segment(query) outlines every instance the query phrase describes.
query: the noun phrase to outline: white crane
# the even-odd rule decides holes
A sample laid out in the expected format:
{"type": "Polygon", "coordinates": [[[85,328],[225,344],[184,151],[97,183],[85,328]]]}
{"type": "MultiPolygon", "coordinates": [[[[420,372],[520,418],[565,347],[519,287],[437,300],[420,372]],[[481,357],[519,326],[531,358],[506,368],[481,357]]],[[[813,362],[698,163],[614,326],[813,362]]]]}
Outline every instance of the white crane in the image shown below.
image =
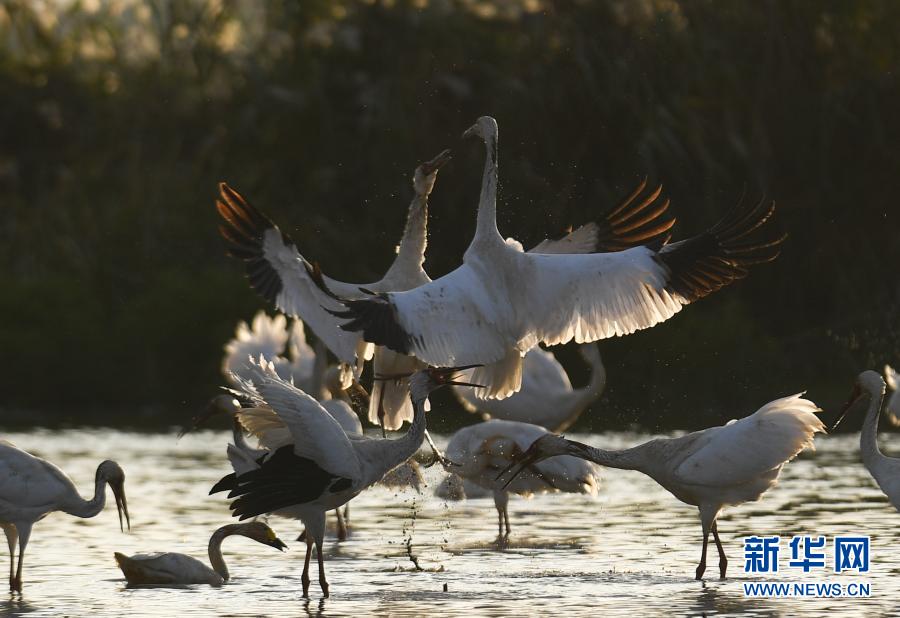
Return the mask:
{"type": "Polygon", "coordinates": [[[597,468],[591,463],[575,457],[562,456],[528,466],[526,471],[516,477],[504,487],[497,479],[498,474],[512,463],[514,457],[520,455],[539,438],[549,433],[545,428],[533,424],[503,420],[489,420],[459,429],[451,438],[446,451],[446,457],[457,465],[445,467],[449,473],[454,474],[492,493],[498,516],[498,541],[503,542],[510,534],[508,504],[510,492],[527,497],[537,494],[559,492],[596,495],[600,480],[597,468]]]}
{"type": "Polygon", "coordinates": [[[254,316],[250,325],[243,321],[239,322],[235,331],[235,335],[224,347],[225,353],[222,364],[222,374],[229,380],[232,373],[241,376],[248,357],[258,358],[262,356],[274,364],[277,372],[284,380],[291,380],[300,389],[318,396],[322,383],[324,368],[320,367],[325,359],[313,349],[307,342],[302,321],[295,319],[289,329],[285,315],[269,316],[261,310],[254,316]]]}
{"type": "MultiPolygon", "coordinates": [[[[255,462],[269,453],[265,448],[254,448],[247,442],[240,419],[241,403],[234,397],[240,393],[223,393],[212,399],[203,413],[192,419],[192,423],[179,434],[179,438],[188,432],[202,425],[210,418],[219,414],[226,414],[232,417],[232,444],[228,445],[227,456],[235,472],[240,473],[255,468],[255,462]]],[[[318,401],[323,409],[336,420],[347,435],[353,439],[362,438],[363,429],[358,417],[347,402],[337,399],[318,401]]],[[[342,541],[347,539],[349,518],[349,504],[346,504],[342,513],[340,509],[335,509],[337,524],[337,538],[342,541]]],[[[241,374],[231,374],[232,382],[239,387],[241,379],[249,381],[251,374],[246,365],[240,369],[241,374]]],[[[279,367],[273,363],[276,374],[279,367]]]]}
{"type": "MultiPolygon", "coordinates": [[[[427,238],[427,217],[428,197],[434,185],[438,169],[449,159],[449,150],[418,167],[414,175],[415,195],[409,207],[405,229],[392,265],[380,281],[367,284],[344,283],[324,276],[303,257],[293,242],[270,220],[227,185],[221,184],[217,208],[225,223],[220,228],[231,254],[245,262],[251,286],[285,312],[302,318],[342,363],[359,365],[359,359],[370,357],[369,349],[359,334],[340,329],[341,321],[329,313],[344,308],[320,288],[316,278],[321,277],[328,289],[342,298],[365,298],[369,295],[414,289],[432,281],[423,268],[427,238]]],[[[545,239],[530,252],[551,253],[581,253],[600,250],[615,251],[642,243],[666,240],[675,221],[667,212],[669,201],[660,199],[661,186],[647,195],[645,179],[622,203],[604,214],[599,223],[587,223],[558,240],[545,239]]],[[[374,384],[369,411],[369,420],[387,429],[399,429],[404,421],[412,421],[412,410],[409,403],[407,377],[374,384]]],[[[375,372],[381,375],[406,375],[425,365],[415,359],[380,346],[374,349],[375,372]]]]}
{"type": "Polygon", "coordinates": [[[34,524],[52,512],[59,511],[82,518],[92,518],[105,507],[105,485],[109,485],[113,492],[118,510],[120,526],[123,530],[123,514],[130,530],[130,521],[124,489],[124,472],[116,462],[109,460],[104,461],[98,466],[95,477],[95,492],[92,499],[86,500],[81,497],[72,481],[56,466],[17,447],[8,441],[0,440],[0,525],[7,536],[10,558],[10,591],[22,591],[22,571],[25,552],[34,524]],[[14,552],[18,542],[18,564],[13,572],[14,552]]]}
{"type": "Polygon", "coordinates": [[[858,404],[865,405],[866,415],[860,435],[860,449],[863,463],[896,510],[900,510],[900,459],[884,455],[880,452],[877,441],[878,423],[885,392],[885,383],[877,372],[869,370],[859,374],[850,397],[832,428],[832,432],[852,407],[855,409],[858,404]]]}
{"type": "Polygon", "coordinates": [[[311,397],[281,379],[264,361],[242,387],[259,407],[243,409],[238,414],[243,426],[257,436],[269,452],[263,460],[246,462],[248,470],[224,476],[209,493],[228,490],[233,515],[244,519],[268,513],[302,520],[307,530],[307,551],[302,580],[304,596],[308,596],[310,559],[313,543],[316,547],[319,569],[319,582],[326,598],[329,590],[324,571],[323,544],[326,512],[339,507],[381,479],[386,473],[407,460],[419,449],[425,437],[425,412],[429,393],[442,386],[461,383],[453,377],[461,368],[427,369],[415,373],[409,380],[415,415],[407,434],[395,440],[358,438],[351,439],[334,419],[311,397]]]}
{"type": "MultiPolygon", "coordinates": [[[[655,243],[610,253],[552,255],[522,252],[520,244],[502,239],[496,223],[497,153],[498,126],[493,118],[483,117],[464,134],[482,137],[487,151],[475,235],[459,268],[432,282],[404,292],[374,293],[365,298],[346,299],[336,290],[333,296],[345,306],[333,314],[345,321],[340,329],[362,333],[363,339],[436,366],[481,363],[485,365],[473,373],[473,380],[487,386],[478,392],[478,397],[505,398],[521,388],[522,356],[539,343],[554,345],[573,340],[580,343],[629,334],[669,319],[684,306],[745,276],[751,265],[776,259],[785,236],[773,236],[762,229],[775,209],[762,203],[746,210],[738,206],[719,223],[703,234],[672,244],[655,243]]],[[[327,279],[315,278],[324,292],[330,290],[327,279]]]]}
{"type": "Polygon", "coordinates": [[[753,414],[725,425],[691,433],[677,438],[659,438],[625,450],[607,450],[595,448],[551,434],[539,439],[499,477],[510,481],[521,471],[541,460],[559,455],[571,455],[608,467],[639,471],[647,475],[684,503],[698,507],[703,531],[703,544],[700,562],[696,570],[696,579],[701,579],[705,570],[708,538],[712,532],[719,556],[720,578],[725,578],[727,560],[717,530],[717,517],[723,507],[760,499],[763,493],[775,485],[783,465],[807,448],[814,449],[814,433],[826,431],[816,413],[820,411],[811,401],[802,398],[802,393],[769,402],[753,414]]]}
{"type": "Polygon", "coordinates": [[[526,354],[523,360],[522,386],[520,390],[506,399],[479,399],[472,387],[453,387],[454,394],[468,412],[483,414],[483,418],[501,419],[538,425],[554,432],[564,432],[576,422],[584,410],[601,396],[606,384],[607,377],[597,344],[585,344],[578,349],[591,369],[589,383],[583,387],[574,390],[567,374],[552,352],[535,347],[526,354]]]}
{"type": "Polygon", "coordinates": [[[181,553],[167,552],[144,553],[127,556],[119,552],[114,553],[115,560],[130,585],[176,585],[207,584],[218,587],[231,579],[221,551],[221,545],[226,536],[241,535],[263,544],[283,551],[287,547],[269,526],[262,522],[255,521],[238,524],[229,524],[221,527],[214,532],[209,541],[208,552],[211,568],[195,558],[181,553]]]}

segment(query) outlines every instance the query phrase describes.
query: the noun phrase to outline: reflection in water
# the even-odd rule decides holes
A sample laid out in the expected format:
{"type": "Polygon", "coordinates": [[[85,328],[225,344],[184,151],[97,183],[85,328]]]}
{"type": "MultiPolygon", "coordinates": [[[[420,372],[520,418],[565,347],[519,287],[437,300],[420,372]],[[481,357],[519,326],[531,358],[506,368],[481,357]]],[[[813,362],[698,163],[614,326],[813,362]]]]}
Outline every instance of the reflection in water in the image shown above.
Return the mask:
{"type": "MultiPolygon", "coordinates": [[[[786,466],[780,483],[760,501],[725,511],[718,523],[730,560],[728,580],[692,580],[699,554],[696,509],[682,504],[650,480],[636,472],[605,469],[599,497],[565,494],[510,501],[517,524],[506,546],[497,546],[494,505],[490,498],[447,503],[430,495],[443,474],[427,469],[425,494],[376,487],[353,501],[353,533],[344,544],[326,539],[332,598],[302,600],[300,582],[304,545],[290,542],[291,550],[282,555],[245,538],[235,537],[224,550],[234,579],[219,590],[204,585],[181,588],[128,588],[114,562],[112,552],[175,551],[204,557],[210,532],[230,520],[226,501],[206,492],[229,468],[224,456],[227,432],[205,432],[176,441],[174,436],[103,431],[38,431],[2,436],[58,464],[69,473],[82,492],[89,493],[97,461],[113,456],[126,471],[133,532],[120,535],[114,507],[87,521],[53,514],[41,523],[29,546],[24,596],[0,596],[0,615],[60,616],[285,615],[334,616],[505,615],[555,612],[621,615],[745,615],[758,616],[896,614],[900,595],[900,519],[860,464],[854,436],[818,438],[818,451],[786,466]],[[753,534],[809,534],[833,536],[846,532],[872,535],[872,570],[868,575],[874,596],[869,600],[745,599],[741,537],[753,534]]],[[[590,443],[616,449],[648,439],[639,433],[575,436],[590,443]]],[[[783,570],[777,581],[829,579],[848,582],[858,578],[783,570]]],[[[295,522],[274,518],[269,522],[283,540],[294,538],[301,527],[295,522]]]]}

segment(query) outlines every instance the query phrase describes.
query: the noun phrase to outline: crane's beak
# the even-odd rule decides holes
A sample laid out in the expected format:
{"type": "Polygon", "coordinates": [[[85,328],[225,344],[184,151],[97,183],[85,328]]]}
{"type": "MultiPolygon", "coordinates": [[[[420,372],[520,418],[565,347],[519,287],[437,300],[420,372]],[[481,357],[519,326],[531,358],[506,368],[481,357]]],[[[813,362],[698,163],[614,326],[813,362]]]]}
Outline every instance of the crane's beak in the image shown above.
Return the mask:
{"type": "Polygon", "coordinates": [[[484,386],[476,383],[460,380],[458,374],[464,371],[475,368],[482,367],[481,363],[461,366],[431,369],[433,378],[442,385],[448,385],[469,386],[477,388],[485,388],[484,386]]]}
{"type": "Polygon", "coordinates": [[[124,479],[108,483],[114,493],[120,525],[120,530],[124,532],[123,517],[123,512],[129,530],[130,532],[130,519],[124,487],[124,479]]]}
{"type": "Polygon", "coordinates": [[[280,550],[278,551],[283,551],[289,547],[277,537],[270,542],[268,542],[265,544],[280,550]]]}
{"type": "Polygon", "coordinates": [[[840,410],[838,417],[829,429],[829,433],[833,432],[843,420],[847,413],[862,396],[863,395],[862,391],[858,385],[855,385],[848,400],[840,410]]]}
{"type": "Polygon", "coordinates": [[[193,417],[188,424],[185,425],[178,434],[177,439],[181,439],[185,435],[199,428],[211,418],[219,414],[225,412],[216,404],[213,398],[201,412],[193,417]]]}
{"type": "Polygon", "coordinates": [[[420,165],[422,171],[425,175],[429,175],[438,170],[449,161],[452,159],[451,150],[446,149],[432,159],[420,165]]]}
{"type": "Polygon", "coordinates": [[[496,480],[501,481],[505,478],[507,478],[500,489],[505,489],[522,471],[536,461],[539,455],[539,451],[530,449],[528,451],[514,455],[510,464],[497,475],[496,480]]]}
{"type": "Polygon", "coordinates": [[[477,137],[477,132],[478,128],[477,124],[472,125],[472,126],[465,130],[460,139],[466,139],[472,137],[477,137]]]}

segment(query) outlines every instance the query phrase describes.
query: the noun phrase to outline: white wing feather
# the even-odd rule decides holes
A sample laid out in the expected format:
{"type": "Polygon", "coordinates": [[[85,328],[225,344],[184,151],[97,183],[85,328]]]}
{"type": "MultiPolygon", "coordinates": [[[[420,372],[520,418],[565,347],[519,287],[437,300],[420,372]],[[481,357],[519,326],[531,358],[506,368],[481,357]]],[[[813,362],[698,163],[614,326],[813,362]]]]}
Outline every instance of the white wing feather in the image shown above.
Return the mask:
{"type": "Polygon", "coordinates": [[[733,486],[752,481],[761,475],[779,468],[807,448],[814,448],[814,435],[818,432],[825,433],[825,427],[816,414],[819,410],[813,402],[802,398],[801,393],[769,402],[753,414],[708,432],[691,455],[684,459],[674,471],[675,477],[687,484],[710,486],[733,486]]]}
{"type": "Polygon", "coordinates": [[[254,387],[285,424],[293,438],[295,454],[314,460],[321,467],[331,473],[351,479],[359,479],[361,475],[360,465],[349,439],[340,425],[316,400],[282,380],[272,373],[255,366],[255,371],[251,377],[254,387]]]}

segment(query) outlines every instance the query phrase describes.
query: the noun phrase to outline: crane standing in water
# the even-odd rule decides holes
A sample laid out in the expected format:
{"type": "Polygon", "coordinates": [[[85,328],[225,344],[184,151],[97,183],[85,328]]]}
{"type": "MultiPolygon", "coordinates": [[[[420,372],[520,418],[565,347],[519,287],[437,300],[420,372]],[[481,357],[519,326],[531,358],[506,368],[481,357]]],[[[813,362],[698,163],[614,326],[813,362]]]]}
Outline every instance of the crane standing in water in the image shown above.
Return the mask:
{"type": "Polygon", "coordinates": [[[659,438],[625,450],[609,450],[599,449],[552,434],[541,437],[501,473],[498,479],[510,483],[523,470],[546,458],[562,455],[574,456],[608,467],[639,471],[647,475],[684,503],[698,507],[703,531],[703,543],[700,563],[696,570],[696,579],[701,579],[706,567],[708,537],[711,531],[719,554],[720,577],[725,579],[727,560],[718,533],[716,519],[723,507],[760,499],[763,493],[775,485],[783,465],[807,448],[814,448],[814,434],[826,430],[816,414],[820,410],[810,401],[798,394],[770,402],[751,415],[724,425],[673,438],[659,438]]]}
{"type": "Polygon", "coordinates": [[[265,458],[254,462],[254,469],[225,476],[211,489],[210,494],[228,490],[233,515],[245,519],[268,513],[302,520],[307,530],[307,551],[302,579],[304,597],[308,596],[310,559],[313,543],[317,550],[320,585],[325,596],[330,592],[325,576],[323,548],[326,512],[339,507],[381,479],[385,474],[413,456],[425,439],[425,409],[429,392],[446,385],[469,384],[455,379],[455,374],[468,367],[420,370],[410,377],[410,391],[415,411],[413,422],[407,432],[399,439],[350,439],[337,422],[312,398],[281,379],[267,363],[263,362],[252,373],[251,380],[243,386],[247,396],[259,403],[256,408],[243,409],[238,413],[243,426],[259,438],[261,443],[269,452],[265,458]]]}
{"type": "Polygon", "coordinates": [[[22,571],[25,552],[34,524],[52,512],[59,511],[82,518],[92,518],[105,507],[105,488],[107,483],[113,492],[118,510],[120,526],[123,530],[123,514],[130,530],[130,521],[124,489],[124,472],[116,462],[107,459],[98,466],[95,477],[95,492],[92,499],[86,500],[80,496],[73,482],[55,465],[18,448],[8,441],[0,440],[0,525],[6,534],[10,556],[10,590],[22,592],[22,571]],[[14,552],[18,542],[18,564],[13,573],[14,552]]]}

